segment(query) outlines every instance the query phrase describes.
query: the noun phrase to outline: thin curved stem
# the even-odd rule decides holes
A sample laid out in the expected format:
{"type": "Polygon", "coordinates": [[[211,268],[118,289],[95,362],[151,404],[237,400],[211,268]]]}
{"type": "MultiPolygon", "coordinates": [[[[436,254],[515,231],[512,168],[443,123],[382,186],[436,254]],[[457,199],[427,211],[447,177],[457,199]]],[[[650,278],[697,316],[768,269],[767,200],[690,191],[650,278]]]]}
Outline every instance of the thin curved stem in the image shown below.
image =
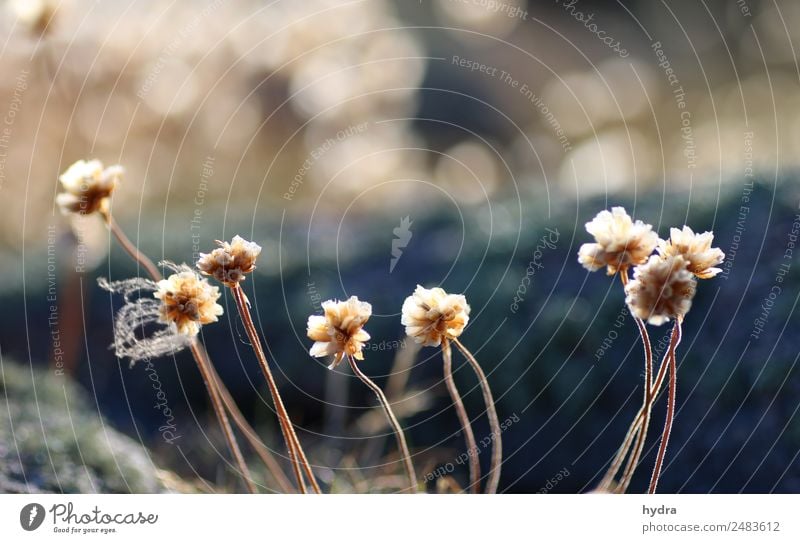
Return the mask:
{"type": "Polygon", "coordinates": [[[411,493],[417,493],[418,483],[408,447],[403,431],[386,397],[380,387],[364,374],[357,365],[354,358],[348,355],[348,361],[355,375],[371,389],[377,396],[394,432],[397,439],[400,452],[409,481],[411,493]]]}
{"type": "MultiPolygon", "coordinates": [[[[627,475],[632,475],[631,467],[638,463],[638,458],[634,459],[639,446],[643,446],[642,433],[638,431],[640,423],[639,417],[643,416],[648,419],[652,397],[651,393],[652,379],[652,348],[646,328],[642,320],[634,316],[634,320],[642,340],[645,357],[645,376],[644,397],[642,407],[632,423],[612,463],[598,486],[599,489],[608,490],[613,486],[614,479],[630,449],[634,439],[637,440],[619,485],[615,486],[614,491],[624,492],[623,485],[627,475]]],[[[628,269],[624,267],[619,270],[620,280],[624,289],[629,282],[628,269]]]]}
{"type": "Polygon", "coordinates": [[[470,482],[469,489],[470,493],[478,493],[480,484],[480,465],[478,457],[478,450],[471,424],[461,397],[453,379],[452,370],[452,354],[449,342],[445,337],[442,342],[442,349],[444,372],[444,379],[455,408],[464,433],[469,461],[469,470],[470,482]]]}
{"type": "Polygon", "coordinates": [[[110,211],[101,211],[101,215],[110,230],[121,246],[131,257],[135,261],[144,268],[151,277],[156,281],[160,280],[162,277],[160,272],[153,262],[145,255],[140,252],[138,248],[125,234],[116,222],[110,211]]]}
{"type": "MultiPolygon", "coordinates": [[[[616,492],[625,493],[629,485],[642,453],[651,416],[652,406],[651,387],[645,383],[645,397],[642,411],[641,424],[631,453],[616,492]]],[[[646,376],[646,383],[649,383],[652,377],[652,361],[647,365],[646,376]]]]}
{"type": "MultiPolygon", "coordinates": [[[[668,442],[669,440],[674,419],[676,396],[677,379],[676,358],[675,350],[672,348],[669,360],[669,391],[665,424],[657,456],[648,491],[651,495],[655,493],[660,476],[668,442]]],[[[675,327],[678,336],[680,336],[681,320],[679,316],[676,320],[675,327]]]]}
{"type": "Polygon", "coordinates": [[[255,431],[246,420],[236,404],[227,388],[222,384],[221,379],[211,363],[206,351],[199,345],[200,354],[208,363],[209,374],[215,382],[221,398],[234,423],[239,429],[250,444],[278,485],[284,493],[294,493],[295,489],[270,451],[257,435],[255,431]]]}
{"type": "Polygon", "coordinates": [[[469,350],[455,337],[453,342],[465,357],[478,377],[487,411],[492,437],[493,446],[490,466],[489,477],[486,487],[486,493],[491,494],[495,494],[498,488],[501,471],[502,457],[502,451],[501,430],[492,394],[485,374],[475,358],[469,350]]]}
{"type": "MultiPolygon", "coordinates": [[[[598,485],[598,489],[603,490],[607,490],[611,489],[613,479],[616,475],[632,445],[633,439],[641,426],[642,418],[644,411],[644,405],[641,405],[636,415],[627,432],[623,442],[600,484],[598,485]]],[[[656,399],[665,379],[668,366],[667,352],[665,355],[659,368],[652,391],[652,397],[656,399]]]]}
{"type": "Polygon", "coordinates": [[[301,492],[305,492],[305,486],[302,479],[298,472],[298,467],[304,471],[312,487],[316,493],[320,494],[321,490],[294,430],[290,419],[282,400],[261,344],[260,338],[253,322],[244,293],[238,283],[236,285],[231,287],[232,292],[249,338],[266,380],[279,419],[298,483],[301,492]]]}
{"type": "MultiPolygon", "coordinates": [[[[198,366],[212,402],[213,408],[222,428],[225,438],[235,460],[239,467],[240,473],[245,482],[250,493],[258,493],[252,481],[252,477],[235,438],[218,391],[213,382],[207,367],[204,363],[199,363],[198,366]]],[[[203,359],[198,351],[198,343],[196,339],[193,339],[190,344],[190,348],[198,360],[203,359]]]]}
{"type": "MultiPolygon", "coordinates": [[[[643,411],[639,433],[636,447],[629,460],[622,479],[618,488],[620,493],[624,493],[629,486],[643,450],[650,421],[651,421],[652,405],[655,397],[654,390],[650,389],[650,397],[643,408],[643,411]]],[[[667,368],[669,364],[670,357],[674,358],[676,349],[680,342],[681,336],[681,331],[677,319],[671,334],[669,348],[659,369],[659,373],[662,381],[667,368]]]]}
{"type": "MultiPolygon", "coordinates": [[[[250,340],[268,384],[269,391],[275,405],[281,431],[287,450],[290,462],[300,493],[306,494],[307,490],[301,470],[299,457],[296,443],[292,436],[291,423],[287,424],[288,416],[285,410],[273,377],[268,365],[253,324],[253,336],[250,331],[245,314],[249,318],[250,314],[244,294],[238,286],[232,289],[236,303],[245,325],[250,340]],[[239,295],[241,295],[241,302],[244,308],[244,313],[240,307],[239,295]],[[262,363],[262,356],[265,361],[262,363]],[[280,400],[280,407],[277,406],[280,400]]],[[[252,319],[248,320],[252,325],[252,319]]]]}
{"type": "MultiPolygon", "coordinates": [[[[634,320],[636,324],[643,343],[645,354],[645,378],[642,423],[636,439],[635,444],[630,456],[622,478],[616,490],[617,492],[624,493],[629,485],[634,472],[637,466],[643,449],[649,424],[652,408],[652,391],[653,371],[652,348],[645,324],[642,319],[634,316],[634,320]]],[[[627,268],[623,268],[620,272],[620,277],[624,288],[628,283],[628,272],[627,268]]]]}
{"type": "MultiPolygon", "coordinates": [[[[236,425],[248,440],[267,468],[285,492],[290,492],[292,489],[283,471],[272,456],[270,452],[244,417],[215,369],[204,347],[196,341],[196,349],[191,350],[194,359],[200,371],[207,373],[210,378],[209,383],[216,388],[226,408],[231,415],[236,425]]],[[[100,213],[104,221],[115,238],[132,259],[144,268],[154,281],[162,280],[162,275],[154,263],[135,246],[115,221],[110,211],[106,210],[100,213]]],[[[218,421],[222,426],[222,420],[218,417],[218,421]]]]}

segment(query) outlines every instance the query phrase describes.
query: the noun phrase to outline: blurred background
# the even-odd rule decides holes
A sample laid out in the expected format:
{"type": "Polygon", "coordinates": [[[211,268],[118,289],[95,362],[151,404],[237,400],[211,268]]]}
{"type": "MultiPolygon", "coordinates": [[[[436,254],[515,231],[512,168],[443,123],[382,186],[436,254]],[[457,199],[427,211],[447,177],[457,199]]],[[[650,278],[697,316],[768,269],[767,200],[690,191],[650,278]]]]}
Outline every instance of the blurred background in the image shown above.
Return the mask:
{"type": "MultiPolygon", "coordinates": [[[[615,278],[587,273],[576,261],[577,248],[590,238],[582,226],[601,209],[620,204],[666,237],[672,225],[715,231],[715,244],[727,253],[723,276],[700,285],[679,352],[678,413],[660,489],[666,492],[800,492],[800,342],[797,338],[800,266],[794,262],[800,197],[800,69],[795,52],[800,32],[800,4],[786,0],[651,2],[464,0],[148,1],[8,0],[0,11],[0,193],[6,205],[0,216],[0,376],[9,416],[0,416],[0,491],[201,491],[238,488],[200,378],[188,352],[132,368],[110,350],[117,299],[97,287],[96,278],[124,279],[138,273],[97,217],[63,218],[54,204],[59,174],[79,158],[124,165],[126,174],[113,198],[113,213],[125,231],[152,259],[191,263],[216,240],[239,234],[264,246],[257,272],[245,283],[258,325],[266,339],[285,401],[322,482],[341,492],[391,491],[396,448],[370,392],[345,369],[330,372],[306,353],[305,321],[327,299],[356,295],[374,304],[364,370],[386,389],[407,432],[420,478],[456,462],[464,443],[442,379],[441,354],[406,343],[398,309],[417,284],[465,293],[473,312],[463,339],[488,372],[501,420],[506,420],[502,492],[586,492],[598,482],[641,401],[641,348],[615,278]],[[154,381],[165,394],[179,440],[164,439],[164,409],[155,407],[154,381]]],[[[265,385],[229,296],[221,322],[203,329],[203,338],[218,370],[249,420],[278,455],[283,448],[265,385]]],[[[476,380],[459,358],[455,373],[480,439],[489,433],[476,380]]],[[[655,455],[663,405],[657,411],[645,458],[631,489],[644,490],[655,455]]],[[[464,486],[467,466],[455,464],[447,482],[464,486]]],[[[669,331],[664,327],[650,330],[658,340],[669,331]]]]}

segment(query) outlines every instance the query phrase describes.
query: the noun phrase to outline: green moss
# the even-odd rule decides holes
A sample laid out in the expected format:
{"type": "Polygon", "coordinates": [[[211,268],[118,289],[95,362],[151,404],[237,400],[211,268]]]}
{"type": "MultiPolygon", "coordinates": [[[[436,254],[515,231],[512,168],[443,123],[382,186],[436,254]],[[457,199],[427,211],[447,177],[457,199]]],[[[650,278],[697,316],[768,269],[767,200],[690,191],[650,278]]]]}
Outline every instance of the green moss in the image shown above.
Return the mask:
{"type": "Polygon", "coordinates": [[[115,493],[119,492],[154,493],[167,491],[157,469],[146,448],[110,427],[98,414],[96,408],[85,393],[67,378],[55,375],[52,371],[33,370],[4,360],[0,365],[0,492],[49,492],[82,493],[92,492],[115,493]]]}

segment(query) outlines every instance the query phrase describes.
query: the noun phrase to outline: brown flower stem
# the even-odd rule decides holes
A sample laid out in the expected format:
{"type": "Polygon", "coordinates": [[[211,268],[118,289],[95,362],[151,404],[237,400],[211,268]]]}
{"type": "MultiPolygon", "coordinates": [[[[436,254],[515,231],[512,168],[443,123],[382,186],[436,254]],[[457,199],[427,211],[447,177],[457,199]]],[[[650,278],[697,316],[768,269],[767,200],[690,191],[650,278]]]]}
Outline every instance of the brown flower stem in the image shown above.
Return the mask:
{"type": "Polygon", "coordinates": [[[598,486],[598,490],[609,492],[615,492],[619,486],[614,483],[614,478],[621,467],[624,460],[627,456],[634,439],[638,434],[641,424],[641,417],[644,412],[644,406],[641,406],[634,420],[631,424],[615,457],[598,486]]]}
{"type": "MultiPolygon", "coordinates": [[[[191,350],[196,363],[201,372],[206,372],[211,378],[209,382],[216,388],[227,409],[230,413],[236,425],[245,436],[283,490],[287,492],[291,491],[291,486],[269,451],[246,420],[231,397],[230,393],[215,370],[204,348],[199,342],[195,342],[197,348],[191,350]]],[[[163,277],[159,270],[148,257],[140,252],[118,225],[110,211],[101,211],[101,216],[118,242],[129,255],[146,270],[154,281],[160,281],[163,277]]],[[[222,425],[222,420],[218,418],[218,422],[222,425]]]]}
{"type": "MultiPolygon", "coordinates": [[[[632,477],[642,453],[651,417],[653,400],[658,387],[652,387],[650,391],[650,396],[646,405],[642,407],[641,424],[638,436],[637,444],[629,460],[618,488],[620,493],[624,493],[630,484],[632,477]]],[[[659,369],[659,372],[662,382],[671,357],[675,357],[675,351],[682,337],[677,320],[671,335],[669,348],[659,369]]]]}
{"type": "Polygon", "coordinates": [[[301,494],[306,494],[308,493],[304,478],[303,477],[299,459],[295,442],[294,441],[291,436],[291,430],[287,426],[283,418],[279,416],[278,417],[282,435],[287,447],[287,452],[294,476],[301,494]]]}
{"type": "Polygon", "coordinates": [[[403,431],[397,419],[394,414],[386,397],[380,387],[364,374],[357,365],[354,357],[348,355],[348,360],[353,371],[362,382],[376,394],[395,434],[409,482],[411,493],[417,493],[418,483],[408,447],[403,431]]]}
{"type": "Polygon", "coordinates": [[[267,382],[283,432],[290,458],[301,492],[305,493],[305,486],[299,468],[304,471],[312,487],[317,494],[322,493],[293,427],[280,395],[261,344],[260,338],[253,322],[244,293],[239,285],[230,287],[249,338],[267,382]]]}
{"type": "MultiPolygon", "coordinates": [[[[615,486],[615,490],[624,492],[623,483],[628,475],[632,475],[632,470],[638,462],[637,452],[643,444],[642,432],[638,431],[642,415],[645,419],[646,425],[649,421],[650,410],[652,402],[652,348],[644,322],[639,318],[633,317],[642,340],[645,354],[645,376],[644,397],[642,407],[630,427],[612,463],[598,487],[599,489],[606,490],[610,489],[614,479],[630,449],[633,439],[636,439],[636,444],[629,458],[628,464],[619,485],[615,486]],[[630,474],[627,472],[631,468],[630,474]]],[[[628,269],[624,267],[620,269],[619,276],[624,289],[629,280],[628,269]]]]}
{"type": "Polygon", "coordinates": [[[493,494],[497,492],[501,472],[502,454],[501,429],[492,394],[486,377],[482,369],[473,355],[456,337],[452,341],[466,358],[474,371],[478,377],[485,403],[491,431],[493,446],[490,466],[489,477],[486,487],[486,493],[493,494]]]}
{"type": "Polygon", "coordinates": [[[206,361],[210,376],[215,383],[220,396],[233,421],[245,437],[284,493],[294,493],[295,489],[274,457],[246,420],[233,399],[228,389],[222,384],[221,379],[213,367],[204,348],[198,344],[199,355],[206,361]]]}
{"type": "MultiPolygon", "coordinates": [[[[627,432],[622,444],[617,453],[612,463],[598,487],[601,490],[610,490],[613,480],[622,464],[630,449],[634,437],[641,426],[642,417],[644,413],[644,405],[642,405],[636,415],[627,432]]],[[[668,365],[668,360],[666,354],[657,374],[654,385],[652,389],[652,397],[655,398],[660,390],[665,378],[668,365]]]]}
{"type": "MultiPolygon", "coordinates": [[[[677,374],[675,349],[671,345],[669,360],[669,391],[665,424],[657,456],[648,491],[651,495],[655,493],[660,476],[668,442],[669,440],[674,419],[676,396],[677,374]]],[[[675,331],[674,335],[679,338],[681,334],[681,318],[677,317],[675,324],[675,331]]]]}
{"type": "Polygon", "coordinates": [[[132,243],[119,226],[109,211],[101,211],[101,215],[112,233],[115,237],[121,246],[136,262],[142,266],[155,281],[161,280],[162,276],[155,264],[145,255],[140,252],[136,245],[132,243]]]}
{"type": "MultiPolygon", "coordinates": [[[[624,493],[629,485],[635,470],[638,465],[644,445],[652,411],[652,390],[650,385],[652,378],[652,360],[651,358],[646,361],[645,394],[641,424],[633,449],[630,455],[620,483],[617,488],[618,493],[624,493]]],[[[643,323],[637,322],[643,329],[643,323]]]]}
{"type": "MultiPolygon", "coordinates": [[[[287,447],[287,451],[290,462],[300,493],[306,494],[307,490],[301,470],[299,458],[295,441],[292,437],[291,424],[287,425],[288,415],[287,413],[284,418],[285,409],[277,408],[278,400],[283,408],[282,400],[277,392],[277,386],[267,364],[262,364],[262,355],[266,361],[260,342],[261,341],[254,342],[247,323],[245,323],[248,335],[251,339],[251,343],[267,380],[269,390],[275,404],[281,431],[285,443],[287,447]],[[266,371],[262,368],[266,367],[266,371]]],[[[249,309],[247,309],[247,303],[241,290],[237,285],[237,289],[233,289],[238,309],[239,307],[239,300],[237,296],[237,292],[242,295],[242,299],[246,314],[249,318],[249,309]]],[[[239,311],[244,322],[245,320],[245,315],[240,308],[239,311]]],[[[252,319],[250,321],[252,325],[252,319]]]]}
{"type": "MultiPolygon", "coordinates": [[[[252,477],[236,441],[217,388],[214,384],[211,376],[205,363],[199,363],[198,366],[212,402],[213,408],[222,428],[226,441],[239,468],[240,474],[245,482],[250,493],[258,493],[252,481],[252,477]]],[[[190,348],[198,361],[203,359],[198,349],[198,343],[194,338],[190,343],[190,348]]]]}
{"type": "MultiPolygon", "coordinates": [[[[626,491],[640,458],[644,445],[652,408],[652,390],[653,372],[652,349],[646,327],[641,318],[633,317],[642,340],[645,353],[645,378],[642,423],[635,442],[622,478],[615,491],[622,493],[626,491]]],[[[628,269],[623,267],[620,271],[620,278],[624,289],[628,282],[628,269]]]]}
{"type": "Polygon", "coordinates": [[[467,447],[467,452],[469,459],[469,470],[470,482],[469,489],[470,493],[478,493],[480,484],[480,463],[477,455],[478,450],[471,424],[461,397],[455,384],[452,373],[452,354],[450,345],[448,340],[445,337],[442,341],[442,350],[445,382],[462,427],[467,447]]]}

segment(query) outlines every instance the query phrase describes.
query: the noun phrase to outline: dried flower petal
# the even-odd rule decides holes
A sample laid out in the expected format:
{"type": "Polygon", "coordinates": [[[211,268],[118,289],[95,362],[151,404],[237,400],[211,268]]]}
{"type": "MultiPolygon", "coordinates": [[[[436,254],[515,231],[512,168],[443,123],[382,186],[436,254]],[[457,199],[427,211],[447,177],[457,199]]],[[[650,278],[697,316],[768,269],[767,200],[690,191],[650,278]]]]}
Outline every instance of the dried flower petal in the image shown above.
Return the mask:
{"type": "Polygon", "coordinates": [[[696,281],[693,275],[688,269],[688,261],[681,255],[662,258],[654,254],[646,263],[634,268],[634,279],[627,284],[625,288],[627,305],[633,315],[654,325],[660,325],[674,318],[683,318],[690,308],[696,289],[696,281]]]}
{"type": "Polygon", "coordinates": [[[257,243],[247,241],[237,235],[229,242],[216,241],[220,248],[214,249],[210,254],[201,253],[196,266],[202,273],[213,277],[228,286],[233,286],[244,280],[244,275],[252,272],[256,269],[255,262],[262,249],[257,243]]]}
{"type": "Polygon", "coordinates": [[[332,368],[339,364],[345,355],[352,356],[359,360],[363,360],[363,344],[371,338],[363,327],[371,315],[372,308],[369,303],[359,301],[358,297],[352,296],[346,301],[339,301],[329,300],[322,303],[324,316],[310,316],[307,325],[307,336],[315,342],[309,351],[312,357],[334,356],[334,361],[328,368],[332,368]]]}
{"type": "Polygon", "coordinates": [[[595,271],[607,266],[607,274],[612,275],[621,269],[644,263],[652,253],[658,242],[658,237],[650,225],[638,220],[634,222],[622,207],[614,207],[610,212],[606,210],[600,212],[593,220],[586,224],[586,230],[595,237],[595,243],[587,243],[582,245],[579,251],[579,262],[590,271],[595,271]]]}
{"type": "Polygon", "coordinates": [[[723,251],[718,248],[711,248],[714,236],[712,232],[705,232],[697,235],[689,226],[684,226],[683,229],[671,228],[669,240],[659,240],[658,252],[663,257],[682,255],[688,262],[688,270],[701,279],[712,278],[723,270],[714,266],[723,262],[725,255],[723,251]]]}
{"type": "Polygon", "coordinates": [[[460,336],[469,319],[470,308],[463,295],[449,294],[440,288],[427,289],[417,284],[414,293],[405,300],[402,307],[402,315],[401,322],[406,328],[407,335],[413,338],[415,342],[427,346],[439,346],[443,339],[452,339],[460,336]]]}

